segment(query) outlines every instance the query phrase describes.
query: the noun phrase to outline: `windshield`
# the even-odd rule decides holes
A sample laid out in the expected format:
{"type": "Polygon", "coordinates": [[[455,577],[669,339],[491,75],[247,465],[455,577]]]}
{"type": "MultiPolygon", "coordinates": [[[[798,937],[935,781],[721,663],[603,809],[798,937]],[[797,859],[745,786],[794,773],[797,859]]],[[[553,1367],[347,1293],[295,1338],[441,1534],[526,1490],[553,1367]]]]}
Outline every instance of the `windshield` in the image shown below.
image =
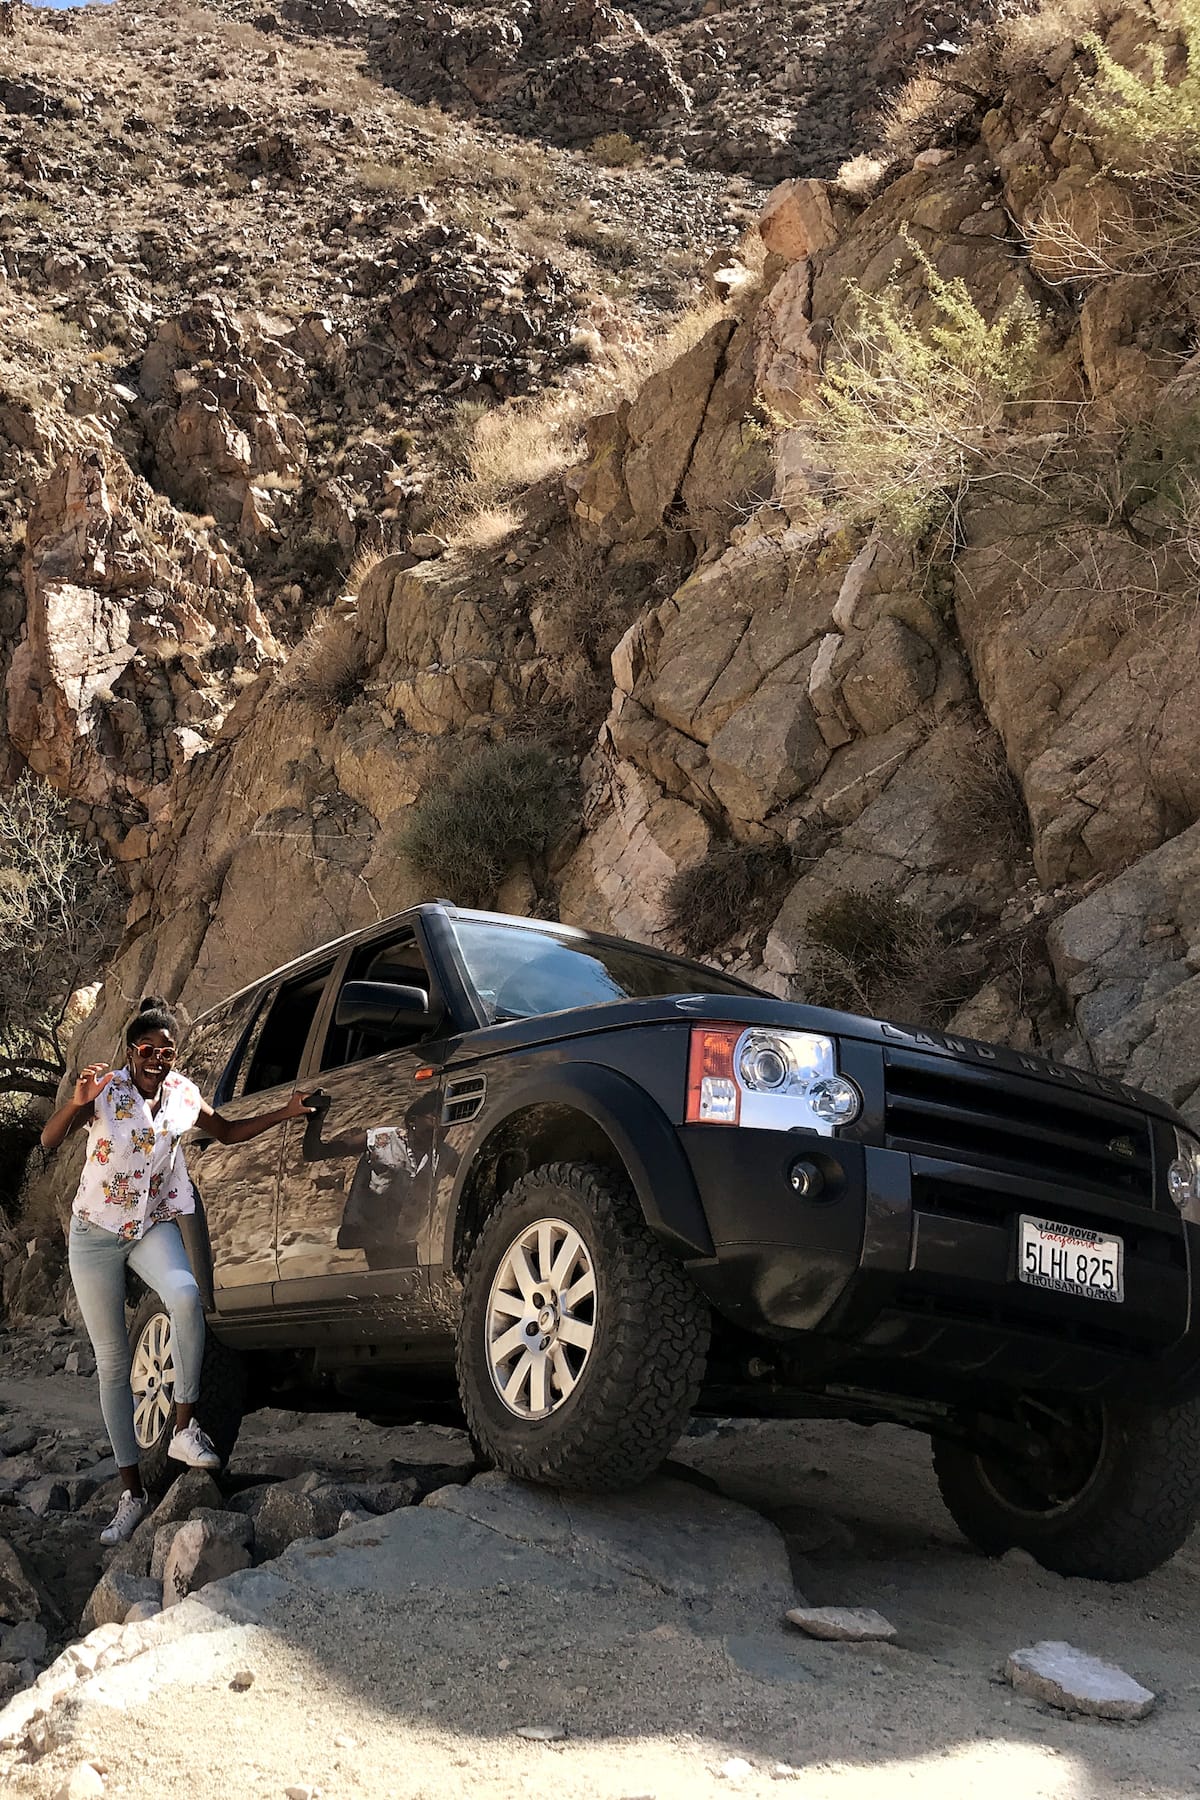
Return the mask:
{"type": "Polygon", "coordinates": [[[597,941],[563,927],[544,929],[457,917],[452,924],[471,981],[493,1023],[533,1017],[569,1009],[628,999],[693,993],[743,995],[757,991],[720,973],[639,948],[597,941]]]}

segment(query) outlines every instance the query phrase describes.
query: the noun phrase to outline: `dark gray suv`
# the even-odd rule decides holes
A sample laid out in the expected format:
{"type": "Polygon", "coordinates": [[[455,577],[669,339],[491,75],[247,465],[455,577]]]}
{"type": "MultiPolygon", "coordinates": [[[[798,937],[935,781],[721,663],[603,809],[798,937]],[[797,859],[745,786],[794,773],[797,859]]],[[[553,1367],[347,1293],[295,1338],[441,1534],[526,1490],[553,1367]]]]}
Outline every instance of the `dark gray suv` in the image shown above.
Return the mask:
{"type": "MultiPolygon", "coordinates": [[[[203,1203],[189,1245],[211,1316],[200,1416],[226,1454],[248,1403],[321,1391],[376,1415],[457,1393],[482,1453],[519,1477],[598,1489],[635,1482],[662,1460],[696,1406],[727,1413],[900,1421],[930,1434],[941,1491],[959,1526],[987,1552],[1019,1544],[1060,1572],[1123,1579],[1149,1571],[1183,1543],[1200,1504],[1199,1143],[1169,1106],[1107,1079],[990,1045],[779,1001],[716,971],[622,941],[551,924],[459,910],[439,901],[323,947],[220,1004],[195,1024],[184,1065],[227,1117],[258,1111],[299,1084],[316,1103],[311,1117],[233,1149],[202,1142],[188,1157],[203,1203]]],[[[139,1430],[149,1461],[163,1457],[169,1414],[169,1326],[155,1296],[146,1295],[133,1322],[139,1430]]]]}

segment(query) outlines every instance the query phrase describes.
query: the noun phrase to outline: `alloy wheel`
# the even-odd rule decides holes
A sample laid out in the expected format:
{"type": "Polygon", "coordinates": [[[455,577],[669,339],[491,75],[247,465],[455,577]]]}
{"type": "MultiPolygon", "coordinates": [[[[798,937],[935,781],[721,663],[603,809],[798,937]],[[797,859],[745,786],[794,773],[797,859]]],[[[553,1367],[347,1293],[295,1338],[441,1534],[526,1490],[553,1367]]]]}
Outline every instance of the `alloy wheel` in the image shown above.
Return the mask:
{"type": "Polygon", "coordinates": [[[548,1418],[569,1399],[585,1373],[596,1335],[596,1277],[592,1254],[578,1230],[560,1219],[542,1219],[522,1230],[503,1256],[490,1290],[486,1315],[488,1365],[495,1390],[505,1407],[520,1420],[548,1418]]]}
{"type": "Polygon", "coordinates": [[[158,1441],[172,1416],[174,1404],[173,1392],[175,1376],[170,1316],[158,1312],[148,1320],[139,1337],[132,1357],[131,1382],[134,1399],[134,1425],[136,1441],[140,1449],[148,1450],[158,1441]]]}

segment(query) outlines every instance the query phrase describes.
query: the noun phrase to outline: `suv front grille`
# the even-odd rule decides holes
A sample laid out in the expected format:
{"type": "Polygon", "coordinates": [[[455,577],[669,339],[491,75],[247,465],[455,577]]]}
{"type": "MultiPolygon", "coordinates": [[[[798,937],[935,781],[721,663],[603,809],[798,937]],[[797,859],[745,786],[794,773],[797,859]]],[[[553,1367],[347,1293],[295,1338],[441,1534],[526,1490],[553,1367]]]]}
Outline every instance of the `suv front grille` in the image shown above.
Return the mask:
{"type": "Polygon", "coordinates": [[[886,1142],[893,1149],[1032,1180],[1147,1205],[1153,1205],[1153,1155],[1147,1116],[1103,1097],[1057,1085],[1052,1078],[1032,1078],[898,1049],[885,1052],[886,1142]]]}

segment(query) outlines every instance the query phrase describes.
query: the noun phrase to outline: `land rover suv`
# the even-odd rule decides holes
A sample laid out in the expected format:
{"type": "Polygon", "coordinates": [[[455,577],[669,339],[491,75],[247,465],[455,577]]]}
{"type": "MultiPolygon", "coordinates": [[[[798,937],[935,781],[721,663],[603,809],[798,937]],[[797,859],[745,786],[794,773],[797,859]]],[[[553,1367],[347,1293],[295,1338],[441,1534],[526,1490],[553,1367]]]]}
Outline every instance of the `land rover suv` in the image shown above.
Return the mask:
{"type": "MultiPolygon", "coordinates": [[[[1145,1574],[1184,1542],[1200,1502],[1200,1144],[1167,1104],[1096,1074],[965,1039],[783,1002],[723,973],[610,937],[436,902],[320,948],[228,999],[196,1021],[182,1063],[226,1117],[262,1111],[300,1086],[314,1111],[245,1145],[192,1144],[188,1160],[203,1201],[189,1240],[211,1327],[199,1414],[223,1452],[231,1450],[245,1405],[318,1390],[374,1414],[429,1401],[453,1383],[481,1453],[518,1477],[597,1490],[632,1484],[660,1463],[694,1411],[901,1422],[930,1434],[941,1493],[960,1528],[988,1553],[1019,1544],[1060,1572],[1118,1579],[1145,1574]]],[[[150,1464],[163,1456],[169,1418],[169,1321],[148,1293],[131,1324],[140,1442],[150,1464]]]]}

